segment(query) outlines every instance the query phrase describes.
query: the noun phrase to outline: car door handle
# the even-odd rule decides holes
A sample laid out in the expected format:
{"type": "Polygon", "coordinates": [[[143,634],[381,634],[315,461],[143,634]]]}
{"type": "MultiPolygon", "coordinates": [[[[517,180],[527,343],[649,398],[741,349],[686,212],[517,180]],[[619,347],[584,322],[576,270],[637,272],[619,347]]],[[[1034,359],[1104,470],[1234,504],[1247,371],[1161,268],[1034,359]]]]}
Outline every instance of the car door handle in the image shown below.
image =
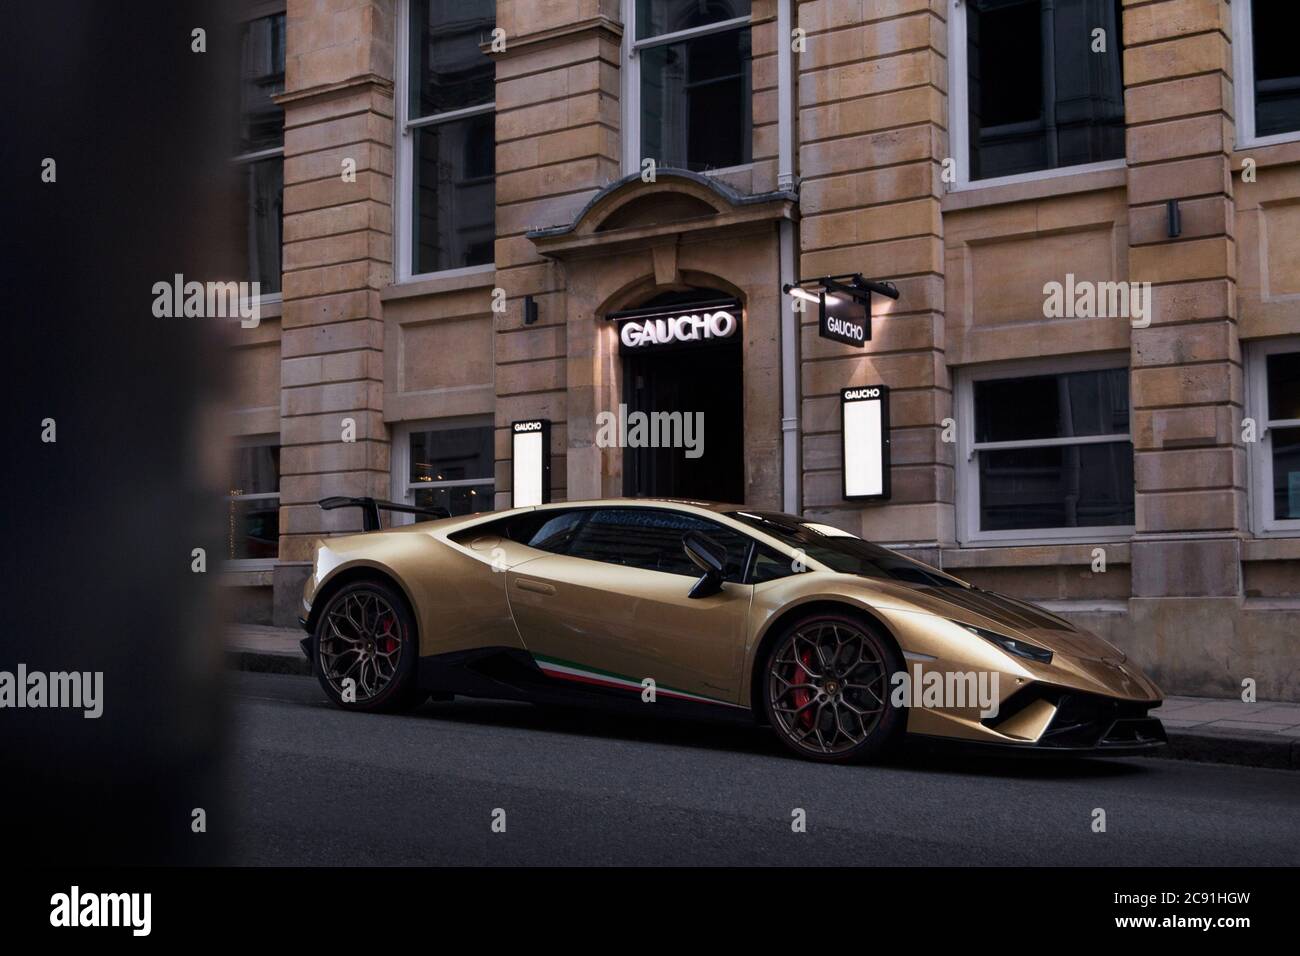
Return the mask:
{"type": "Polygon", "coordinates": [[[555,587],[549,584],[534,580],[519,577],[516,581],[516,587],[520,589],[546,595],[551,595],[555,593],[555,587]]]}

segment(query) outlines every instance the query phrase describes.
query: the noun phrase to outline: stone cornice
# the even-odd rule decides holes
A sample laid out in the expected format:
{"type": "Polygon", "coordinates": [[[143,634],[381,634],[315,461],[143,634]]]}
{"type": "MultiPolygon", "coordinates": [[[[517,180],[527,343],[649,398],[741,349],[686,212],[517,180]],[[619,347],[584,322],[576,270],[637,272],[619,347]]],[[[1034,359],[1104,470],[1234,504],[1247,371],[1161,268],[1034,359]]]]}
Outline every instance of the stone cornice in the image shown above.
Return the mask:
{"type": "Polygon", "coordinates": [[[603,35],[620,44],[624,29],[621,23],[603,15],[593,17],[549,29],[516,37],[506,36],[506,50],[495,53],[491,48],[491,40],[481,44],[479,49],[494,59],[505,59],[521,51],[532,51],[580,38],[603,35]]]}
{"type": "Polygon", "coordinates": [[[286,91],[271,98],[280,106],[295,105],[366,87],[372,87],[391,94],[394,85],[392,80],[373,73],[367,73],[329,84],[321,84],[299,90],[286,91]]]}

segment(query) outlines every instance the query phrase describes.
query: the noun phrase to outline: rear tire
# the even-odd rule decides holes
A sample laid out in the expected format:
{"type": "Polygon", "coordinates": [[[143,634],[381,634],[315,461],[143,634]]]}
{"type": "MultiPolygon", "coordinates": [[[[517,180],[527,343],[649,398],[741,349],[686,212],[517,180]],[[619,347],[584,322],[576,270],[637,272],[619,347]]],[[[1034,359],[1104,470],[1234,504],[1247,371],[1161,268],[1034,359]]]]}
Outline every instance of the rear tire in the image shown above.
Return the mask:
{"type": "Polygon", "coordinates": [[[890,702],[890,678],[904,666],[896,646],[875,627],[853,614],[814,613],[790,623],[775,641],[761,671],[763,701],[768,722],[784,746],[803,758],[826,763],[850,763],[879,759],[894,749],[905,729],[905,714],[890,702]]]}
{"type": "Polygon", "coordinates": [[[413,616],[405,597],[392,586],[377,580],[365,580],[348,584],[332,595],[318,618],[312,637],[313,671],[329,699],[342,709],[366,712],[388,712],[412,709],[424,700],[417,687],[418,639],[413,616]]]}

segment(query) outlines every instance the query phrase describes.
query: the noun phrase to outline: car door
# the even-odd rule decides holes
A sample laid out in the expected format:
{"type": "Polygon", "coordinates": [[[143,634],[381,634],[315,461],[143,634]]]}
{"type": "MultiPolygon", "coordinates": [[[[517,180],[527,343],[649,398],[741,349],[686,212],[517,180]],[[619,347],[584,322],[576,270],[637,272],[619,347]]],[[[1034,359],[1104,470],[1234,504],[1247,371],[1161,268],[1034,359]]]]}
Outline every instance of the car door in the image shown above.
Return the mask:
{"type": "Polygon", "coordinates": [[[752,587],[742,582],[751,541],[743,534],[693,514],[662,508],[624,506],[588,509],[564,546],[563,553],[548,554],[508,570],[507,590],[514,619],[526,647],[549,677],[640,693],[645,678],[654,679],[657,698],[738,705],[752,587]],[[728,549],[727,567],[721,592],[694,600],[688,595],[700,574],[683,551],[681,536],[692,530],[704,532],[728,549]]]}

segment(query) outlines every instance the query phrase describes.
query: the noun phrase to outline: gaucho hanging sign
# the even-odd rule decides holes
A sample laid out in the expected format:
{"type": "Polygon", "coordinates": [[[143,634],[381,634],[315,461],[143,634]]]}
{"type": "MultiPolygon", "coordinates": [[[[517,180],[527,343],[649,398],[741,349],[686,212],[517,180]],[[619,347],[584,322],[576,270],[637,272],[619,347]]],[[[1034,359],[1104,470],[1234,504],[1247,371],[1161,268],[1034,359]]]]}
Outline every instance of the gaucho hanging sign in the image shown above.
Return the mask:
{"type": "Polygon", "coordinates": [[[609,319],[619,322],[619,341],[623,350],[643,350],[651,348],[683,347],[724,341],[734,336],[739,330],[741,312],[739,302],[734,299],[714,302],[631,310],[610,314],[609,319]]]}
{"type": "Polygon", "coordinates": [[[821,338],[860,348],[872,339],[872,295],[881,295],[896,301],[900,292],[894,283],[867,279],[858,273],[802,280],[783,285],[782,291],[793,298],[797,311],[805,311],[804,302],[817,303],[819,316],[818,333],[821,338]],[[816,286],[816,291],[803,287],[807,285],[816,286]]]}
{"type": "Polygon", "coordinates": [[[819,335],[823,338],[864,349],[871,334],[870,318],[867,305],[856,299],[831,293],[822,293],[819,298],[819,335]]]}

